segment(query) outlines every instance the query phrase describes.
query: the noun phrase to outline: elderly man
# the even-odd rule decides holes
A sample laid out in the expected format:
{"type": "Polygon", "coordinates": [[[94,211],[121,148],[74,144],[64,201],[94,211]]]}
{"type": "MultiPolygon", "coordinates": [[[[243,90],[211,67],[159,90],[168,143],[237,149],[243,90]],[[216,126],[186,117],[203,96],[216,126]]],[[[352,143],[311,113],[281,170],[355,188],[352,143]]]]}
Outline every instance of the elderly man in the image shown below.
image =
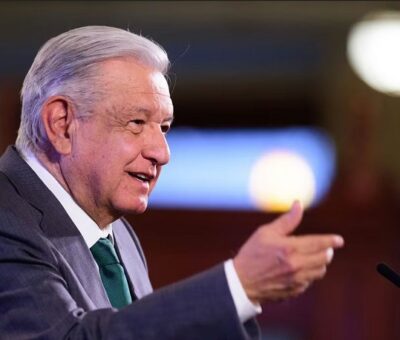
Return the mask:
{"type": "Polygon", "coordinates": [[[342,237],[335,235],[315,235],[295,237],[289,235],[301,221],[301,206],[296,202],[290,211],[271,223],[260,227],[243,246],[235,258],[184,281],[153,292],[148,277],[145,259],[139,243],[131,227],[121,216],[141,213],[146,210],[149,195],[159,177],[161,169],[170,160],[166,136],[173,119],[173,106],[165,77],[169,63],[166,53],[156,44],[138,35],[117,28],[93,26],[74,29],[49,40],[38,53],[25,79],[21,93],[22,105],[21,125],[15,147],[10,146],[0,160],[0,333],[2,339],[245,339],[258,337],[258,333],[254,317],[261,311],[260,303],[282,299],[300,294],[315,280],[323,276],[336,248],[343,245],[342,237]]]}

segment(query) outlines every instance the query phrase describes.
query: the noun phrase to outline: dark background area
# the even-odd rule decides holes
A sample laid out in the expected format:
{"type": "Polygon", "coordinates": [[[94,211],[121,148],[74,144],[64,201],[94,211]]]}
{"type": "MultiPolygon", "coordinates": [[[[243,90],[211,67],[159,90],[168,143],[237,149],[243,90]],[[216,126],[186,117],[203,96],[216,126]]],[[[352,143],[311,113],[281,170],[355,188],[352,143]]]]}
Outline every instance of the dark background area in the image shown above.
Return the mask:
{"type": "MultiPolygon", "coordinates": [[[[381,1],[299,1],[173,2],[87,1],[2,1],[0,5],[0,151],[14,141],[19,122],[19,92],[23,79],[38,49],[47,39],[68,29],[86,25],[109,25],[126,28],[154,39],[166,49],[172,61],[171,79],[177,126],[230,128],[304,126],[322,128],[331,136],[336,145],[338,165],[335,181],[326,199],[318,206],[307,211],[298,233],[341,233],[346,239],[346,248],[338,251],[326,277],[297,299],[263,306],[264,312],[259,318],[266,338],[278,340],[323,340],[328,339],[363,340],[398,339],[400,335],[400,290],[376,274],[375,267],[378,262],[385,261],[400,270],[399,186],[400,182],[399,130],[400,124],[400,99],[383,95],[368,88],[351,70],[346,57],[346,40],[350,27],[365,14],[376,9],[400,9],[399,2],[381,1]]],[[[129,217],[141,239],[149,262],[150,275],[156,288],[183,278],[232,257],[255,228],[276,216],[246,211],[158,210],[152,209],[142,215],[129,217]]]]}

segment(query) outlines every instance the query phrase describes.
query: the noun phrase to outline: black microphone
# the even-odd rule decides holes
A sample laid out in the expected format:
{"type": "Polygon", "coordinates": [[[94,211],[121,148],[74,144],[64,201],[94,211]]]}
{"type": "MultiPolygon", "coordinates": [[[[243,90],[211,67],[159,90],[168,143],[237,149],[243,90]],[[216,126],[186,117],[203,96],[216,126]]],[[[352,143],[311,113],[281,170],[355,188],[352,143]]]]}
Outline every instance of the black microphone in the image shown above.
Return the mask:
{"type": "Polygon", "coordinates": [[[376,268],[378,272],[379,273],[398,287],[400,287],[400,275],[397,273],[387,265],[384,263],[379,263],[376,268]]]}

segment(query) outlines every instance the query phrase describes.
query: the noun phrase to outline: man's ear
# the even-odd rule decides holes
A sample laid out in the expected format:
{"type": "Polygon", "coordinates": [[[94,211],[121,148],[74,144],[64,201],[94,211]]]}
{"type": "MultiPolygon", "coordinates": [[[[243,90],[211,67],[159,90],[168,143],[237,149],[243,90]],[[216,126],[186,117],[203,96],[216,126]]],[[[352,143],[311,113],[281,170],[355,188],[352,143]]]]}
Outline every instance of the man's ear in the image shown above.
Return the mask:
{"type": "Polygon", "coordinates": [[[42,121],[47,134],[48,139],[50,143],[59,154],[63,154],[65,155],[70,153],[72,145],[71,136],[75,122],[75,111],[71,102],[66,98],[62,96],[55,96],[49,98],[42,107],[41,116],[42,121]]]}

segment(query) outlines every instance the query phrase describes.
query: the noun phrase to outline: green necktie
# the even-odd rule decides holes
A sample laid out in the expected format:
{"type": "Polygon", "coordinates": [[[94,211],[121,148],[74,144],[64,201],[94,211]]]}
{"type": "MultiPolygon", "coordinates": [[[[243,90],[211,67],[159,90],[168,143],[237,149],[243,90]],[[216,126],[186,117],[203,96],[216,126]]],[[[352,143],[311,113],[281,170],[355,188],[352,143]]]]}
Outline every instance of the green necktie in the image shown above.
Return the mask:
{"type": "Polygon", "coordinates": [[[131,303],[132,299],[124,269],[119,260],[112,242],[107,238],[100,238],[90,249],[99,267],[100,275],[104,286],[112,306],[116,308],[121,308],[131,303]]]}

